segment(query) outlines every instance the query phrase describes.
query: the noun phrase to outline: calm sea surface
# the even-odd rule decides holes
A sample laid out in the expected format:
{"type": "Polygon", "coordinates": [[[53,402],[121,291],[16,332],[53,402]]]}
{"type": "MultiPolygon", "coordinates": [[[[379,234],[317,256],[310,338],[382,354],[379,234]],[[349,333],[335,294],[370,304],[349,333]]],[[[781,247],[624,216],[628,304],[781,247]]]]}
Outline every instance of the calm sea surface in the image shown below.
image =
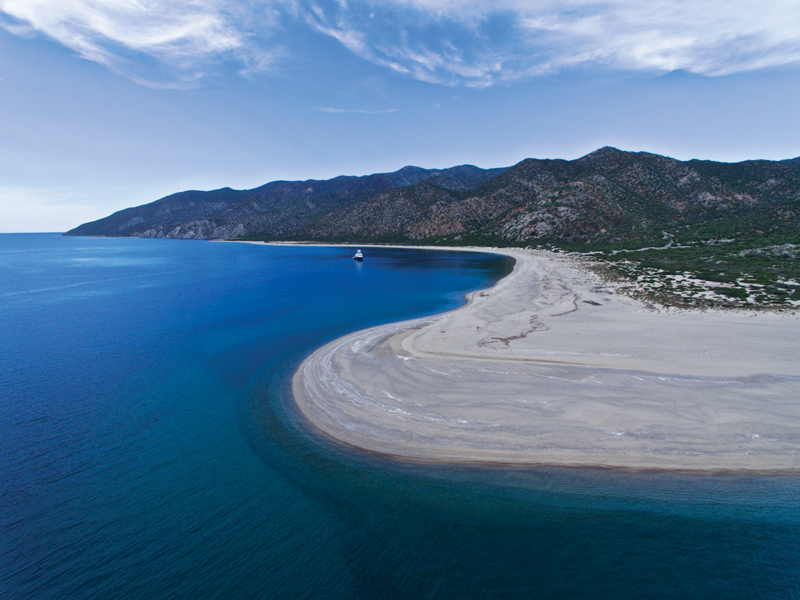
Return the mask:
{"type": "Polygon", "coordinates": [[[365,326],[438,312],[461,304],[464,292],[487,286],[509,270],[506,259],[479,254],[369,249],[363,265],[350,260],[352,250],[156,240],[68,238],[39,234],[0,237],[0,598],[510,598],[800,598],[800,477],[693,476],[562,469],[460,468],[403,464],[341,448],[311,433],[292,405],[288,381],[302,358],[326,341],[365,326]]]}

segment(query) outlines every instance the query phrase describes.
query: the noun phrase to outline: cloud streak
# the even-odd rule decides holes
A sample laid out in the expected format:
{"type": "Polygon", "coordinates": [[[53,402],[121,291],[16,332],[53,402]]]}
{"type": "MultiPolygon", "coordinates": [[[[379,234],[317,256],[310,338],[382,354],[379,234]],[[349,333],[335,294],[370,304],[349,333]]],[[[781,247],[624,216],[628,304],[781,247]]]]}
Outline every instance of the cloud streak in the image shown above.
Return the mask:
{"type": "MultiPolygon", "coordinates": [[[[152,87],[187,87],[207,73],[210,62],[234,58],[246,70],[253,67],[262,68],[270,62],[270,55],[242,25],[253,19],[258,11],[256,4],[241,3],[231,6],[220,0],[0,0],[0,23],[9,31],[18,35],[44,34],[74,51],[83,58],[103,65],[152,87]]],[[[267,37],[271,20],[269,11],[263,10],[260,38],[267,37]]]]}
{"type": "Polygon", "coordinates": [[[389,114],[398,112],[397,108],[375,110],[355,109],[346,109],[330,107],[324,107],[319,109],[320,112],[331,114],[353,114],[374,115],[389,114]]]}
{"type": "Polygon", "coordinates": [[[485,86],[512,80],[582,68],[661,72],[680,70],[713,76],[800,63],[800,0],[771,0],[756,4],[748,0],[658,0],[538,0],[495,0],[490,8],[481,0],[381,0],[317,0],[305,4],[308,22],[319,31],[334,37],[363,58],[426,81],[452,85],[485,86]],[[358,44],[348,43],[344,40],[358,40],[358,44]]]}
{"type": "Polygon", "coordinates": [[[13,34],[46,34],[84,57],[152,85],[189,86],[212,70],[214,65],[233,60],[246,73],[269,70],[281,54],[292,49],[276,47],[273,34],[290,22],[318,35],[331,36],[356,56],[406,76],[442,85],[484,86],[575,69],[605,69],[658,72],[682,70],[709,76],[722,75],[800,63],[800,0],[726,0],[537,0],[419,0],[0,0],[0,23],[13,34]],[[160,70],[169,76],[152,78],[160,70]]]}

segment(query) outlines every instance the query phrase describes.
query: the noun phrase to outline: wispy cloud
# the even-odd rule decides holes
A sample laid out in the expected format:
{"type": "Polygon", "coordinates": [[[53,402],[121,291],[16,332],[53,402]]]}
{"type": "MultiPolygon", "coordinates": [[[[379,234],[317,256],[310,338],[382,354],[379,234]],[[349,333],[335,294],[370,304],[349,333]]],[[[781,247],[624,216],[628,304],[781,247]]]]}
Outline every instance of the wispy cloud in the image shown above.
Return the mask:
{"type": "Polygon", "coordinates": [[[332,114],[354,114],[375,115],[395,113],[399,110],[395,108],[376,110],[348,109],[328,107],[324,107],[318,110],[321,112],[332,114]]]}
{"type": "Polygon", "coordinates": [[[800,0],[768,0],[758,3],[747,0],[603,0],[496,0],[490,4],[477,0],[319,0],[304,3],[308,21],[319,31],[334,37],[363,58],[424,80],[452,85],[486,86],[501,82],[578,68],[598,68],[663,72],[682,70],[713,76],[785,65],[800,62],[800,0]],[[358,44],[348,44],[341,40],[358,40],[358,44]]]}
{"type": "Polygon", "coordinates": [[[9,31],[18,35],[45,34],[71,49],[84,58],[104,65],[142,83],[156,87],[187,87],[207,72],[209,62],[233,58],[241,63],[244,70],[256,65],[261,68],[270,61],[270,52],[265,50],[259,39],[242,27],[259,15],[260,38],[267,36],[275,15],[273,11],[249,2],[232,4],[221,0],[0,0],[0,24],[9,31]]]}
{"type": "Polygon", "coordinates": [[[235,60],[245,74],[269,69],[285,50],[276,47],[272,35],[289,22],[338,40],[345,48],[364,59],[404,75],[439,84],[483,86],[572,69],[592,68],[663,72],[679,69],[712,76],[800,63],[800,0],[647,0],[477,0],[0,0],[0,24],[16,35],[45,34],[86,57],[150,85],[189,85],[203,77],[216,62],[235,60]],[[152,77],[162,67],[170,76],[152,77]]]}

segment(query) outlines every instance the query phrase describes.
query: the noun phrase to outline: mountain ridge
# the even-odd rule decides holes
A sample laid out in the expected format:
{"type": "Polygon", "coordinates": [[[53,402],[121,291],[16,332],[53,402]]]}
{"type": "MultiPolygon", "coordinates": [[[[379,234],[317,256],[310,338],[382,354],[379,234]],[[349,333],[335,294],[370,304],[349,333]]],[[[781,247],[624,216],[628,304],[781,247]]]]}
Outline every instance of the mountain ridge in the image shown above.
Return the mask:
{"type": "Polygon", "coordinates": [[[360,176],[340,176],[329,180],[275,181],[251,190],[218,189],[207,192],[185,191],[79,226],[64,235],[86,235],[187,238],[196,239],[235,238],[286,240],[428,243],[484,243],[512,245],[625,243],[658,238],[662,232],[761,214],[784,229],[800,225],[800,157],[781,161],[751,160],[731,164],[697,159],[683,161],[647,152],[630,152],[607,146],[574,160],[527,158],[508,168],[482,169],[468,164],[441,170],[408,166],[394,172],[360,176]]]}
{"type": "Polygon", "coordinates": [[[339,176],[328,180],[274,181],[249,190],[234,190],[228,187],[205,192],[194,190],[175,193],[150,203],[121,210],[102,219],[81,225],[63,234],[72,236],[147,237],[161,237],[191,239],[216,239],[258,234],[266,230],[279,236],[285,229],[295,227],[298,220],[306,219],[337,206],[355,202],[381,190],[413,185],[428,179],[434,179],[440,187],[466,190],[506,170],[505,168],[481,169],[469,164],[447,169],[425,169],[409,165],[395,172],[358,176],[339,176]]]}

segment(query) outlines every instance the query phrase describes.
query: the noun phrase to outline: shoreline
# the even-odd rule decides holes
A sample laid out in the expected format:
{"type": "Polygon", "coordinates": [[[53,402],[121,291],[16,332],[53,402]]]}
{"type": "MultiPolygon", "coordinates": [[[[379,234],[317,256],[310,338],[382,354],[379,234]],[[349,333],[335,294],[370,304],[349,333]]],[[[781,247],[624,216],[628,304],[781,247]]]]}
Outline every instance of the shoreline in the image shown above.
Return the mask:
{"type": "MultiPolygon", "coordinates": [[[[299,410],[315,429],[338,443],[393,459],[419,462],[511,467],[540,466],[706,473],[786,474],[800,472],[800,346],[800,318],[795,314],[718,311],[654,311],[641,302],[615,292],[614,286],[582,268],[578,259],[544,252],[510,249],[433,247],[429,249],[494,253],[515,258],[514,270],[490,289],[468,293],[466,304],[447,313],[358,331],[327,344],[306,358],[292,377],[292,393],[299,410]]],[[[360,245],[412,249],[427,249],[416,246],[360,245]]]]}

